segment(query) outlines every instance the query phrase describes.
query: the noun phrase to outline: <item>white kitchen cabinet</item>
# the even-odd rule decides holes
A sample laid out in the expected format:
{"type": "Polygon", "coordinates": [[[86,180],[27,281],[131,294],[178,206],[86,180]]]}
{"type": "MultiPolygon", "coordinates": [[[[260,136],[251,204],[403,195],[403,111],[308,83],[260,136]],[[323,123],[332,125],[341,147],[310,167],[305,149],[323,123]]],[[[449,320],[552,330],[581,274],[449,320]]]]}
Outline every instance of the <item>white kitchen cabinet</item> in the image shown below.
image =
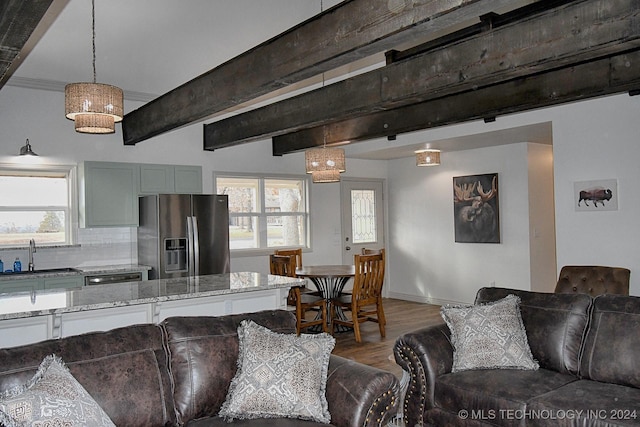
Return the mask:
{"type": "Polygon", "coordinates": [[[139,165],[132,163],[84,162],[79,165],[79,218],[81,227],[128,226],[137,226],[138,222],[139,165]]]}

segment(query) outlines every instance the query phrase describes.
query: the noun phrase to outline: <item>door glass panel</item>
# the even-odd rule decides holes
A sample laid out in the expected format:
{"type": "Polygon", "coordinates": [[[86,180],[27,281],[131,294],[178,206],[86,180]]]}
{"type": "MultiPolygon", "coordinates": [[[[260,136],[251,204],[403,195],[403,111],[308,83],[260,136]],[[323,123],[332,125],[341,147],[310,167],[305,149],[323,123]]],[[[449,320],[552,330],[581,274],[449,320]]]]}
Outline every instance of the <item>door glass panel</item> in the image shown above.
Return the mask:
{"type": "Polygon", "coordinates": [[[375,243],[377,234],[376,229],[376,217],[375,194],[375,190],[351,190],[352,224],[352,235],[353,243],[357,244],[368,243],[375,243]]]}

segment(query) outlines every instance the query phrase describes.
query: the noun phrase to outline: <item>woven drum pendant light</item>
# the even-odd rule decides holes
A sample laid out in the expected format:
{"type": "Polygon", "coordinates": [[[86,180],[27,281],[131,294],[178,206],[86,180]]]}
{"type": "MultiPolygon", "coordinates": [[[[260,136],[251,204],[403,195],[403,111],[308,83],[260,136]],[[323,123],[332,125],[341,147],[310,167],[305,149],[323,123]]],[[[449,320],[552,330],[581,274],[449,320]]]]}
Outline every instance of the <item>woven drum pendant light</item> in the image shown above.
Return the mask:
{"type": "Polygon", "coordinates": [[[72,83],[65,86],[65,117],[75,121],[75,131],[83,133],[102,134],[115,132],[115,123],[123,120],[123,92],[120,88],[106,84],[96,83],[95,26],[95,0],[92,0],[92,26],[93,82],[72,83]]]}
{"type": "Polygon", "coordinates": [[[416,166],[435,166],[440,165],[440,150],[422,150],[415,152],[416,156],[416,166]]]}
{"type": "MultiPolygon", "coordinates": [[[[326,145],[327,138],[325,125],[323,128],[323,144],[322,148],[314,148],[305,151],[305,160],[306,172],[312,175],[312,182],[317,183],[340,182],[340,173],[346,171],[345,158],[345,154],[344,149],[328,147],[326,145]]],[[[324,72],[322,75],[322,87],[325,87],[324,72]]],[[[320,12],[323,13],[323,4],[321,0],[320,5],[320,12]]]]}

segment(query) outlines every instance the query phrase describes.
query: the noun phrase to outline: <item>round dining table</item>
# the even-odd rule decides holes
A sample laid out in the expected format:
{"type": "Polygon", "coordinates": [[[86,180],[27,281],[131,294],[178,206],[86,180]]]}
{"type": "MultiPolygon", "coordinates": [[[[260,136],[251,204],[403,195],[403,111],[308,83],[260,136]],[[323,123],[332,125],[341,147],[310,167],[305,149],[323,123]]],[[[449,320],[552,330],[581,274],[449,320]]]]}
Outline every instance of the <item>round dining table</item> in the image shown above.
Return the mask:
{"type": "MultiPolygon", "coordinates": [[[[330,313],[332,312],[331,299],[339,297],[342,293],[345,286],[351,278],[355,276],[355,265],[317,265],[315,266],[304,266],[300,269],[296,269],[296,276],[303,278],[309,278],[314,284],[327,303],[327,308],[329,315],[328,322],[331,322],[330,313]]],[[[345,320],[347,319],[341,307],[336,307],[335,314],[338,318],[345,320]]],[[[351,328],[339,326],[338,331],[342,331],[351,330],[351,328]]],[[[331,324],[329,328],[331,331],[331,324]]]]}

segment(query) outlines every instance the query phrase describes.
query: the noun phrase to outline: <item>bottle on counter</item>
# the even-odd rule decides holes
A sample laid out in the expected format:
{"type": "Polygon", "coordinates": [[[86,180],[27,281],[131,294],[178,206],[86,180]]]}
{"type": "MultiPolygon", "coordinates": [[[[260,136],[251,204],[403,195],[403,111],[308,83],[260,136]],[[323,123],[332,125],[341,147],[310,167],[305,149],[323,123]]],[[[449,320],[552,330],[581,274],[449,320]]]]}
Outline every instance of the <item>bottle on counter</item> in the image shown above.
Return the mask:
{"type": "Polygon", "coordinates": [[[0,273],[4,272],[4,265],[1,259],[0,260],[0,273]]]}
{"type": "Polygon", "coordinates": [[[20,257],[16,257],[16,258],[13,265],[13,271],[16,272],[20,272],[22,267],[21,262],[19,258],[20,257]]]}

